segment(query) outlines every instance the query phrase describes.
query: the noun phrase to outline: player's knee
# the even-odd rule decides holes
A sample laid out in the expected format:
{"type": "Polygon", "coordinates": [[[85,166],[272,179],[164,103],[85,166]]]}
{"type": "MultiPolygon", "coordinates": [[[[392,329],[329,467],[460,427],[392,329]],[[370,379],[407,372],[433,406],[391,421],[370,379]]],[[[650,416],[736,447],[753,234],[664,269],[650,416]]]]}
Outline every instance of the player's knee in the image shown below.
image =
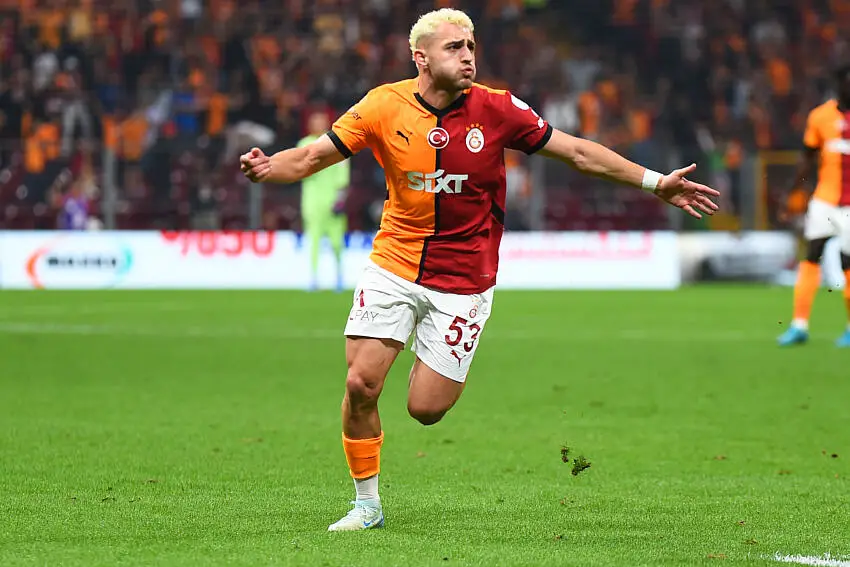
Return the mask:
{"type": "Polygon", "coordinates": [[[820,239],[809,240],[807,246],[806,261],[813,263],[820,263],[823,255],[826,244],[829,239],[824,238],[820,239]]]}
{"type": "Polygon", "coordinates": [[[421,405],[410,402],[408,404],[408,409],[409,415],[418,421],[423,425],[427,426],[435,424],[440,421],[447,412],[447,409],[442,408],[430,407],[426,405],[421,405]]]}
{"type": "MultiPolygon", "coordinates": [[[[841,266],[843,271],[847,271],[850,270],[850,252],[841,252],[841,266]]],[[[850,285],[850,283],[847,284],[850,285]]]]}
{"type": "Polygon", "coordinates": [[[348,372],[346,380],[346,392],[352,403],[360,405],[366,405],[376,403],[380,393],[380,381],[372,379],[367,374],[352,368],[348,372]]]}
{"type": "Polygon", "coordinates": [[[423,425],[428,426],[436,424],[442,419],[446,412],[434,411],[416,411],[411,411],[410,415],[423,425]]]}

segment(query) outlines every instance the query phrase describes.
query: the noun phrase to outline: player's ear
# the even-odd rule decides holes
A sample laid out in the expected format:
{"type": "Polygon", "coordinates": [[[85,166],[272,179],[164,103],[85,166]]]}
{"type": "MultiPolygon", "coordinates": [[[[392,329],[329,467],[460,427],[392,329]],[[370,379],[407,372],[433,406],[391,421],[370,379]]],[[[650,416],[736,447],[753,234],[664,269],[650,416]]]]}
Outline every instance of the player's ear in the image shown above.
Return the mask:
{"type": "Polygon", "coordinates": [[[413,54],[413,61],[416,63],[417,67],[427,67],[428,65],[426,56],[423,50],[420,49],[416,49],[413,54]]]}

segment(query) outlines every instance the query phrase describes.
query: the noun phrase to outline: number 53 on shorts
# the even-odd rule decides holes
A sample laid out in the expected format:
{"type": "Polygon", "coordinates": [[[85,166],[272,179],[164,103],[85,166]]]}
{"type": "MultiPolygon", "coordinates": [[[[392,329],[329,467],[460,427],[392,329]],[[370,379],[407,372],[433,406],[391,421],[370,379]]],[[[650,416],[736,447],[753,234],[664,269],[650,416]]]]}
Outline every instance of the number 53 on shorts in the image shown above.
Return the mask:
{"type": "Polygon", "coordinates": [[[481,326],[476,323],[470,324],[468,320],[456,315],[449,327],[450,333],[445,336],[446,344],[452,347],[457,347],[462,346],[464,352],[469,353],[474,350],[476,341],[481,331],[481,326]],[[468,329],[467,336],[464,336],[464,328],[468,329]]]}
{"type": "Polygon", "coordinates": [[[432,369],[453,380],[461,382],[465,381],[485,324],[489,317],[492,299],[492,289],[484,293],[471,296],[460,296],[428,294],[428,308],[417,326],[416,337],[412,349],[422,361],[432,369]]]}

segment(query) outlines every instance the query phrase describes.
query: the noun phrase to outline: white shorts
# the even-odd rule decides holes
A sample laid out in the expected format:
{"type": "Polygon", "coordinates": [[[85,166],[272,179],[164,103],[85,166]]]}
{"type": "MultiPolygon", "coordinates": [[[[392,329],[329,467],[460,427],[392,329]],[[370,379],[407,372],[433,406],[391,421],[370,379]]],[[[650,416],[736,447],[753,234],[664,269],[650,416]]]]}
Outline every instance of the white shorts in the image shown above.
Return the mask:
{"type": "Polygon", "coordinates": [[[841,251],[846,254],[850,253],[850,206],[839,207],[814,198],[809,203],[805,219],[804,230],[804,235],[807,240],[812,240],[835,237],[839,237],[841,251]]]}
{"type": "Polygon", "coordinates": [[[481,334],[491,311],[494,287],[479,294],[463,295],[439,292],[408,281],[370,262],[361,277],[354,294],[354,300],[345,329],[345,335],[390,339],[406,344],[415,328],[415,337],[411,349],[425,365],[444,376],[458,382],[464,382],[477,349],[481,334]]]}

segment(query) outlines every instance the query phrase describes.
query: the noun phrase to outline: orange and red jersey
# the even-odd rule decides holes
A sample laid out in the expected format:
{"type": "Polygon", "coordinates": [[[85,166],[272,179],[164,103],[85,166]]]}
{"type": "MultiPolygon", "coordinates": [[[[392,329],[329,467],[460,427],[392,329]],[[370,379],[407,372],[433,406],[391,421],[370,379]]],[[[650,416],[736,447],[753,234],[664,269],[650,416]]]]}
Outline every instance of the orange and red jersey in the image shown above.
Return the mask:
{"type": "Polygon", "coordinates": [[[817,186],[813,197],[833,205],[850,207],[850,109],[839,109],[837,100],[831,100],[812,110],[808,117],[803,143],[809,148],[819,150],[820,154],[820,162],[817,186]]]}
{"type": "Polygon", "coordinates": [[[496,284],[500,243],[504,228],[506,185],[504,150],[508,148],[533,153],[544,147],[552,135],[552,127],[526,104],[509,93],[475,84],[444,110],[432,107],[417,93],[417,79],[378,86],[335,122],[329,135],[340,152],[347,158],[368,146],[385,171],[387,194],[379,230],[375,238],[371,258],[378,265],[405,279],[439,291],[463,294],[480,293],[496,284]]]}

